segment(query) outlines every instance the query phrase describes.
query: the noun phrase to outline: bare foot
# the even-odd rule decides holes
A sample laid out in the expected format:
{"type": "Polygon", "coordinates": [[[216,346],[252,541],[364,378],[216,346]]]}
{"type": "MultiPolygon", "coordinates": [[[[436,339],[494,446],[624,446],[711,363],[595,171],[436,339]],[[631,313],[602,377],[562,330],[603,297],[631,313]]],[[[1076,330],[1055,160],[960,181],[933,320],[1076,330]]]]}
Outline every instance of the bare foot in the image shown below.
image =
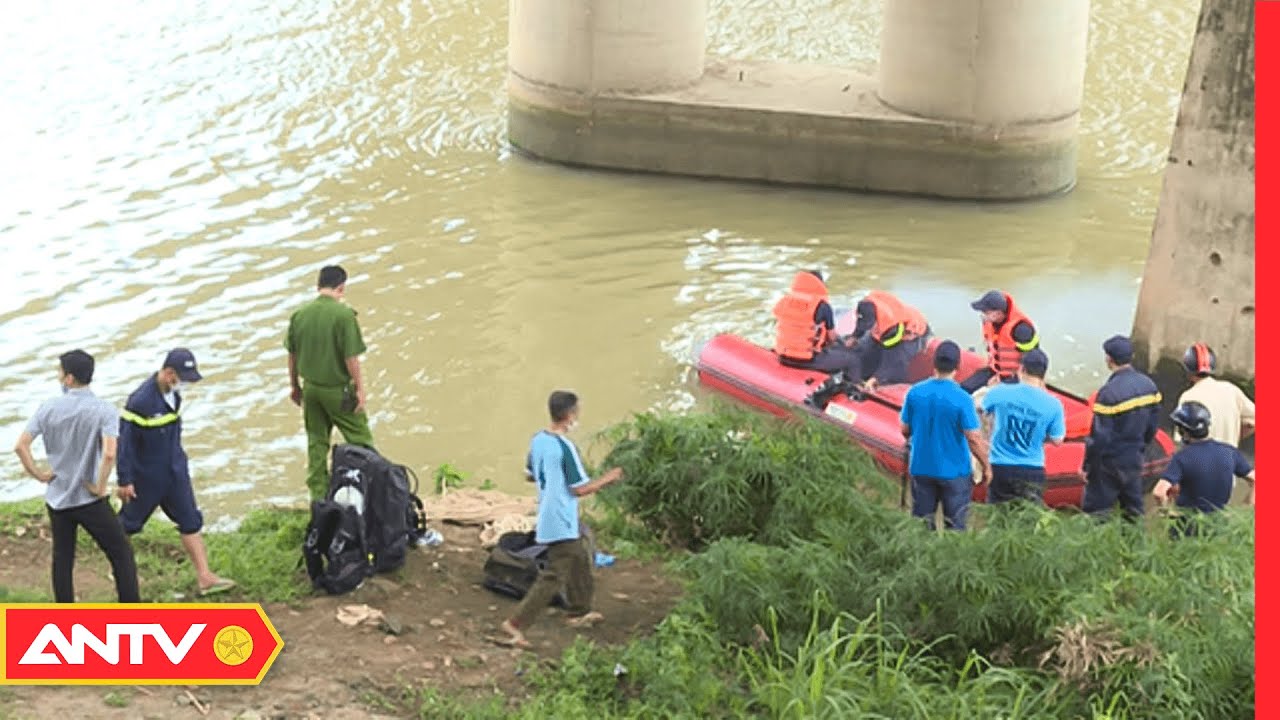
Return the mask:
{"type": "Polygon", "coordinates": [[[495,638],[495,641],[507,645],[524,649],[530,648],[531,644],[527,640],[521,631],[517,628],[508,620],[501,624],[500,629],[508,636],[505,638],[495,638]]]}
{"type": "Polygon", "coordinates": [[[570,627],[592,627],[605,619],[601,613],[595,611],[591,611],[583,615],[567,619],[566,622],[570,627]]]}

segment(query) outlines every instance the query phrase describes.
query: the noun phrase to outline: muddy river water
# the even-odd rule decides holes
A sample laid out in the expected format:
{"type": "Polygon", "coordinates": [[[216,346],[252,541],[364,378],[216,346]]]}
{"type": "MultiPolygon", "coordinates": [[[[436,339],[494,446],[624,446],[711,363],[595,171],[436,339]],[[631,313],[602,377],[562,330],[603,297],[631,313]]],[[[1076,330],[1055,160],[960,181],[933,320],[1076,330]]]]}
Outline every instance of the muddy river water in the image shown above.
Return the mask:
{"type": "MultiPolygon", "coordinates": [[[[0,247],[7,280],[0,296],[0,441],[9,447],[40,400],[55,393],[57,354],[81,346],[99,357],[95,391],[118,404],[178,344],[195,350],[207,379],[189,393],[184,436],[207,520],[224,523],[254,506],[302,500],[305,445],[300,413],[289,401],[282,336],[290,311],[312,297],[317,268],[338,261],[352,272],[347,298],[358,310],[370,351],[365,359],[374,434],[381,450],[427,477],[445,461],[508,490],[528,492],[520,476],[527,439],[544,421],[549,390],[571,386],[583,396],[583,437],[638,410],[688,407],[700,397],[688,366],[699,341],[724,330],[769,340],[771,305],[797,268],[824,267],[839,298],[879,286],[924,309],[937,333],[977,346],[980,325],[967,303],[989,287],[1007,288],[1040,324],[1054,382],[1085,392],[1101,381],[1101,339],[1129,330],[1199,4],[1193,0],[1094,0],[1077,187],[1070,195],[1035,203],[982,205],[576,170],[530,161],[505,144],[506,0],[159,2],[88,3],[52,0],[6,7],[0,29],[0,247]]],[[[881,3],[868,0],[714,0],[710,51],[723,56],[788,58],[872,69],[876,60],[881,3]]],[[[34,497],[41,491],[7,451],[0,462],[0,499],[34,497]]]]}

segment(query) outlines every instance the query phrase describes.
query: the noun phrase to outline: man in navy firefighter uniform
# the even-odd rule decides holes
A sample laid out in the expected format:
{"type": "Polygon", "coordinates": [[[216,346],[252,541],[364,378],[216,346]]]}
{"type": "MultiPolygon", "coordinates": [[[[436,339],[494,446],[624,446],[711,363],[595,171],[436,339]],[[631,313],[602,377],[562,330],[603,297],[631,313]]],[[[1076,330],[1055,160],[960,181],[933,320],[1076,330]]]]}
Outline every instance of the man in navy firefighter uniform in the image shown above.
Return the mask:
{"type": "Polygon", "coordinates": [[[1130,366],[1134,348],[1127,337],[1116,335],[1103,344],[1107,366],[1113,372],[1099,391],[1094,402],[1091,433],[1087,439],[1085,462],[1086,485],[1082,505],[1083,511],[1099,517],[1106,517],[1118,500],[1128,520],[1137,520],[1144,512],[1144,494],[1142,471],[1146,446],[1154,440],[1157,432],[1161,396],[1153,380],[1130,366]]]}
{"type": "Polygon", "coordinates": [[[127,534],[140,532],[156,508],[160,508],[177,526],[184,548],[196,569],[199,595],[203,596],[228,590],[236,585],[233,581],[221,578],[209,570],[205,546],[201,536],[203,517],[196,504],[186,454],[181,445],[182,386],[202,380],[194,356],[189,350],[178,348],[169,352],[160,371],[151,375],[129,397],[121,414],[117,468],[118,495],[124,503],[119,516],[127,534]]]}

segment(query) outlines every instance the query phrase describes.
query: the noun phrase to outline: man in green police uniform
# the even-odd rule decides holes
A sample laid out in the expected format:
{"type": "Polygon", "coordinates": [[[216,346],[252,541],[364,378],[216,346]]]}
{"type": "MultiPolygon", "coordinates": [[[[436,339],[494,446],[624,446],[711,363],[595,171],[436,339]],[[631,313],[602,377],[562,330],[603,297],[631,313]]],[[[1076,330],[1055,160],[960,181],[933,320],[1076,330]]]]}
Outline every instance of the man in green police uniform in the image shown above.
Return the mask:
{"type": "Polygon", "coordinates": [[[356,317],[356,311],[343,303],[347,273],[341,266],[326,266],[320,270],[318,280],[318,297],[294,313],[291,317],[285,343],[287,349],[292,401],[303,408],[304,424],[308,438],[308,472],[306,481],[313,501],[323,499],[329,486],[328,459],[332,429],[336,425],[348,443],[373,449],[373,440],[365,410],[366,392],[361,372],[359,357],[366,349],[356,317]]]}

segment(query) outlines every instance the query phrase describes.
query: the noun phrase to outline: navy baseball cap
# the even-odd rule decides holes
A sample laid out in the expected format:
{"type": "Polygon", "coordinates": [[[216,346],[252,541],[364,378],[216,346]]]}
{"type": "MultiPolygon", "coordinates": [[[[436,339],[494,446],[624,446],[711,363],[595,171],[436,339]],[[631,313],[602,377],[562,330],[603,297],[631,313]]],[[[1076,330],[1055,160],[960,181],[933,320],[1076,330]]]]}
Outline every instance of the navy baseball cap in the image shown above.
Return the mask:
{"type": "Polygon", "coordinates": [[[184,382],[197,382],[202,380],[202,376],[198,371],[196,360],[192,352],[184,348],[175,348],[168,353],[162,367],[175,370],[179,378],[184,382]]]}
{"type": "Polygon", "coordinates": [[[1003,293],[997,290],[990,290],[977,300],[971,303],[971,308],[978,311],[998,311],[1007,312],[1008,308],[1008,303],[1003,293]]]}
{"type": "Polygon", "coordinates": [[[1133,352],[1133,347],[1131,341],[1127,337],[1120,335],[1115,335],[1104,342],[1103,349],[1107,356],[1117,363],[1122,365],[1127,364],[1132,360],[1133,352]]]}
{"type": "Polygon", "coordinates": [[[959,365],[961,354],[959,346],[954,342],[949,340],[945,340],[938,345],[934,355],[933,362],[935,369],[943,371],[950,371],[955,369],[959,365]]]}
{"type": "Polygon", "coordinates": [[[1049,360],[1046,354],[1038,348],[1036,348],[1022,355],[1021,366],[1031,372],[1041,375],[1047,372],[1049,360]]]}

